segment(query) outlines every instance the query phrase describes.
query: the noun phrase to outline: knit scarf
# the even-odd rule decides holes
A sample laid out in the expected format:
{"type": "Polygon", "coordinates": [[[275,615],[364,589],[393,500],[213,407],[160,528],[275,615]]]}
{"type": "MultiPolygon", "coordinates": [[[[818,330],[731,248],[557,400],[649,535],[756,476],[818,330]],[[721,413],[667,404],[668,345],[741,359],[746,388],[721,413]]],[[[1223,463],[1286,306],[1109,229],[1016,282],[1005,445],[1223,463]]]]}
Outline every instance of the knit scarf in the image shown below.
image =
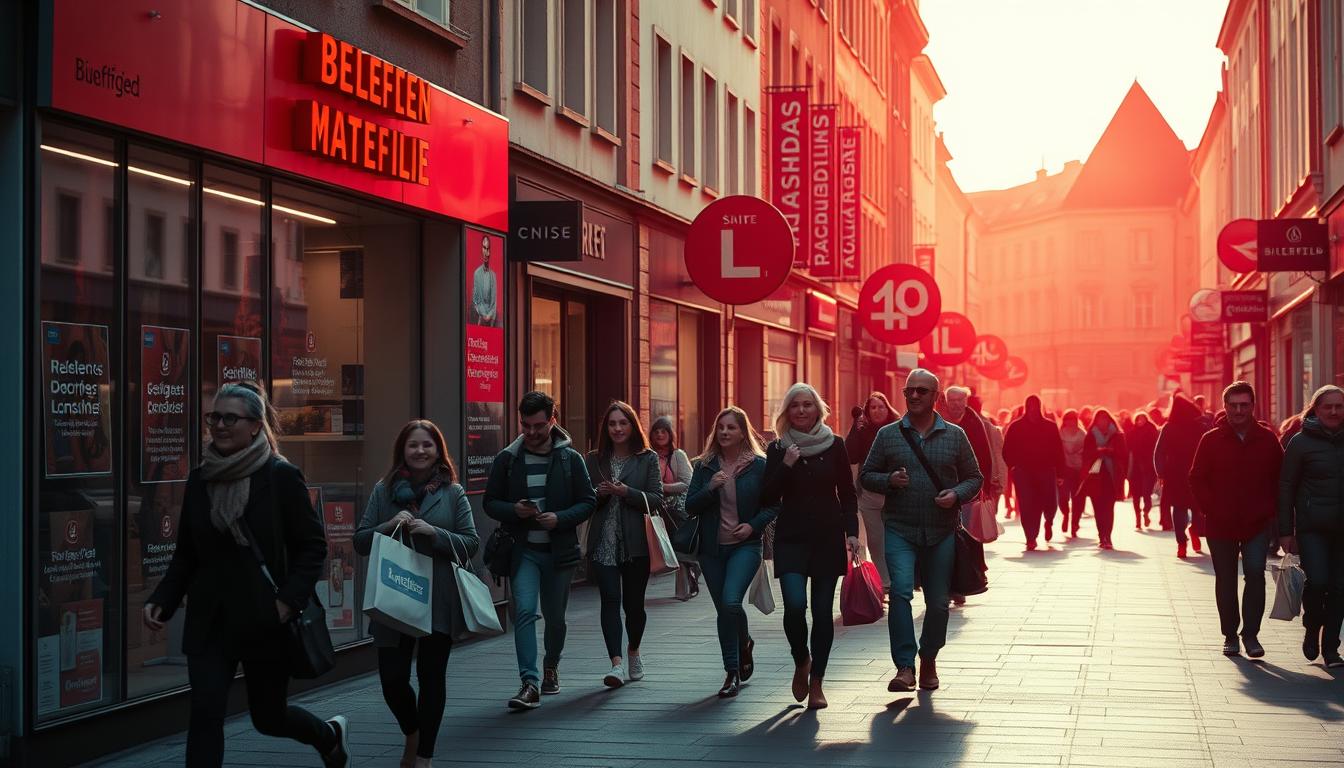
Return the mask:
{"type": "Polygon", "coordinates": [[[421,503],[429,495],[437,492],[443,483],[443,478],[437,468],[426,483],[417,491],[412,482],[412,473],[403,465],[397,472],[391,491],[391,496],[395,503],[418,515],[421,503]]]}
{"type": "MultiPolygon", "coordinates": [[[[1105,431],[1097,427],[1093,427],[1091,431],[1098,448],[1102,448],[1106,446],[1110,438],[1116,434],[1117,430],[1114,424],[1110,424],[1105,431]]],[[[1112,458],[1108,455],[1101,457],[1103,469],[1110,478],[1114,481],[1115,477],[1112,458]]]]}
{"type": "Polygon", "coordinates": [[[213,444],[204,449],[201,467],[201,474],[206,483],[210,504],[211,521],[217,530],[230,532],[237,544],[246,546],[249,542],[240,529],[239,522],[245,510],[250,490],[250,476],[267,464],[273,453],[266,435],[259,431],[251,444],[245,448],[227,456],[220,454],[213,444]]]}
{"type": "Polygon", "coordinates": [[[790,427],[781,438],[781,443],[786,449],[793,445],[798,446],[803,457],[812,457],[828,451],[834,441],[835,436],[830,428],[819,418],[814,427],[808,432],[800,432],[790,427]]]}

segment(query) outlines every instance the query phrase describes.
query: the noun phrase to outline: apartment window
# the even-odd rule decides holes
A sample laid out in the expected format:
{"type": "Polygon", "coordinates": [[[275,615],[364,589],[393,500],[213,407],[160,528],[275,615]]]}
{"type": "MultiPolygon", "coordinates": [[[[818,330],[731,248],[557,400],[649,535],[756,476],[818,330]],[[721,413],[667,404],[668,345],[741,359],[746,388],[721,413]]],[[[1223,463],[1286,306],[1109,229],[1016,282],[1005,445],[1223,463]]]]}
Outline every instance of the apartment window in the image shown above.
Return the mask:
{"type": "Polygon", "coordinates": [[[589,51],[587,36],[589,27],[586,20],[587,0],[563,0],[563,77],[562,104],[565,109],[577,115],[587,115],[587,77],[586,73],[589,51]]]}
{"type": "Polygon", "coordinates": [[[449,0],[397,0],[402,4],[410,8],[420,15],[425,17],[443,26],[448,26],[450,9],[449,0]]]}
{"type": "Polygon", "coordinates": [[[1324,2],[1322,6],[1323,48],[1321,53],[1326,75],[1321,85],[1322,96],[1323,134],[1328,139],[1338,140],[1338,136],[1332,136],[1336,130],[1344,126],[1344,7],[1334,2],[1324,2]]]}
{"type": "Polygon", "coordinates": [[[772,25],[769,55],[771,62],[771,85],[778,85],[783,84],[782,78],[783,48],[781,27],[777,23],[772,25]]]}
{"type": "Polygon", "coordinates": [[[57,235],[56,261],[65,264],[75,265],[79,263],[80,257],[81,222],[81,199],[77,194],[60,191],[56,193],[57,235]]]}
{"type": "Polygon", "coordinates": [[[1155,303],[1153,291],[1145,289],[1136,289],[1133,294],[1132,304],[1133,308],[1133,323],[1135,328],[1147,329],[1156,327],[1155,303]]]}
{"type": "Polygon", "coordinates": [[[673,162],[673,62],[671,44],[655,32],[655,62],[656,90],[655,94],[656,124],[655,139],[656,161],[667,164],[669,171],[673,162]]]}
{"type": "Polygon", "coordinates": [[[800,84],[800,78],[802,75],[801,63],[802,64],[801,52],[796,43],[791,46],[790,65],[788,76],[788,84],[795,85],[800,84]]]}
{"type": "Polygon", "coordinates": [[[1097,231],[1086,231],[1079,234],[1079,253],[1081,265],[1088,268],[1100,268],[1102,261],[1102,242],[1101,233],[1097,231]]]}
{"type": "Polygon", "coordinates": [[[727,97],[726,126],[726,150],[725,154],[726,170],[725,191],[729,194],[737,194],[741,193],[740,182],[740,167],[741,163],[740,146],[739,100],[735,94],[728,92],[727,97]]]}
{"type": "Polygon", "coordinates": [[[164,275],[165,229],[165,216],[161,213],[146,210],[143,251],[143,273],[146,278],[155,279],[162,279],[164,275]]]}
{"type": "Polygon", "coordinates": [[[744,160],[743,171],[744,193],[750,195],[756,195],[758,191],[757,181],[759,161],[757,154],[757,142],[758,142],[756,113],[749,107],[744,107],[743,124],[743,152],[744,160]]]}
{"type": "Polygon", "coordinates": [[[742,28],[744,36],[754,41],[757,34],[757,19],[758,13],[756,0],[742,0],[742,28]]]}
{"type": "Polygon", "coordinates": [[[519,0],[519,12],[518,16],[521,20],[521,41],[519,46],[521,82],[539,94],[548,94],[550,89],[549,76],[549,0],[519,0]]]}
{"type": "Polygon", "coordinates": [[[1131,234],[1131,247],[1133,260],[1136,265],[1151,265],[1153,261],[1152,234],[1150,230],[1133,230],[1131,234]]]}
{"type": "Polygon", "coordinates": [[[722,3],[724,19],[740,27],[740,0],[723,0],[722,3]]]}
{"type": "Polygon", "coordinates": [[[1099,318],[1099,304],[1098,297],[1093,294],[1081,294],[1079,297],[1079,309],[1078,322],[1080,327],[1086,329],[1093,328],[1097,326],[1099,318]]]}
{"type": "Polygon", "coordinates": [[[720,145],[721,139],[718,83],[711,73],[705,71],[703,77],[703,136],[704,169],[703,180],[705,187],[715,190],[721,190],[720,175],[720,145]]]}
{"type": "Polygon", "coordinates": [[[595,85],[595,122],[599,128],[613,135],[616,131],[618,94],[617,89],[617,66],[616,53],[618,36],[617,11],[617,0],[596,0],[595,11],[595,44],[596,58],[594,63],[595,85]]]}
{"type": "Polygon", "coordinates": [[[221,283],[224,288],[236,290],[239,286],[239,236],[237,230],[221,227],[220,248],[221,283]]]}
{"type": "Polygon", "coordinates": [[[696,148],[695,69],[694,61],[683,53],[681,61],[681,169],[683,176],[691,179],[695,177],[697,155],[696,148]]]}

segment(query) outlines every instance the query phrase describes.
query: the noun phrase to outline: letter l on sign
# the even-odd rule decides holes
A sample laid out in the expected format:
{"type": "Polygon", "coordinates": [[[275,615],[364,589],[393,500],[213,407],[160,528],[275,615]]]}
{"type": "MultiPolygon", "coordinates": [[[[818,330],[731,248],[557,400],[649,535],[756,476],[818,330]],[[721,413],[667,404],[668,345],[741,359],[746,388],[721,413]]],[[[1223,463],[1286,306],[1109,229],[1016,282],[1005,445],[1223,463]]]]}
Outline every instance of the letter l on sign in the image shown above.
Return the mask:
{"type": "Polygon", "coordinates": [[[755,279],[760,277],[761,271],[759,266],[739,266],[734,263],[734,230],[724,228],[721,232],[721,274],[724,279],[737,278],[755,279]]]}

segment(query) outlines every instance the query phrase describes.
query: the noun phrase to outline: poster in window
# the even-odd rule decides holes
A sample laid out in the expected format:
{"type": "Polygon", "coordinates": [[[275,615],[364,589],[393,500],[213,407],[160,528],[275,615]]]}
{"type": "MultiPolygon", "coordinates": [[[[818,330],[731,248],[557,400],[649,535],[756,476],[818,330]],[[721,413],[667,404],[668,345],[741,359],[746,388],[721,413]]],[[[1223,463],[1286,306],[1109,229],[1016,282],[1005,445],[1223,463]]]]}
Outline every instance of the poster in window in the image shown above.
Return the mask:
{"type": "Polygon", "coordinates": [[[179,328],[143,325],[141,332],[141,483],[172,483],[185,482],[189,468],[189,442],[191,410],[189,401],[188,372],[190,330],[179,328]]]}
{"type": "Polygon", "coordinates": [[[56,633],[37,638],[37,686],[38,714],[44,714],[102,700],[103,644],[103,601],[99,598],[62,603],[54,607],[58,617],[56,633]]]}
{"type": "Polygon", "coordinates": [[[261,338],[220,335],[217,339],[217,381],[221,385],[243,381],[261,381],[261,363],[262,347],[261,338]]]}
{"type": "Polygon", "coordinates": [[[47,478],[108,475],[112,468],[112,447],[110,423],[110,400],[111,394],[108,326],[100,325],[42,321],[43,357],[42,366],[45,451],[45,474],[47,478]]]}
{"type": "Polygon", "coordinates": [[[318,583],[319,598],[326,609],[328,629],[348,629],[354,627],[354,585],[356,560],[353,545],[353,537],[355,529],[355,506],[353,501],[341,501],[323,500],[320,489],[312,488],[309,495],[315,495],[314,508],[320,510],[323,516],[328,553],[323,578],[318,583]]]}
{"type": "Polygon", "coordinates": [[[465,235],[466,249],[466,342],[465,349],[466,403],[465,426],[466,431],[465,486],[469,492],[483,492],[493,458],[504,446],[505,349],[504,304],[503,253],[503,237],[468,228],[465,235]]]}
{"type": "Polygon", "coordinates": [[[101,700],[103,696],[104,598],[106,591],[104,556],[94,526],[100,507],[93,497],[81,491],[73,490],[60,494],[61,505],[48,511],[44,519],[43,544],[39,553],[39,589],[36,654],[38,711],[40,715],[101,700]]]}

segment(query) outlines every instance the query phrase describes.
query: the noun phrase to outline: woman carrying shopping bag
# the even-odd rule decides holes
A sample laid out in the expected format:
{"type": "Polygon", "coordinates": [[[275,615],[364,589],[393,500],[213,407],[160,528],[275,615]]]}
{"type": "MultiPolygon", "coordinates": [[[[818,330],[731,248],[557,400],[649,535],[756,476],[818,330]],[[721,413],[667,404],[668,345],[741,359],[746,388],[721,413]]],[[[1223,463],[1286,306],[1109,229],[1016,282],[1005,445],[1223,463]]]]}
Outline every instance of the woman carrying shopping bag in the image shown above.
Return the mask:
{"type": "MultiPolygon", "coordinates": [[[[690,460],[684,450],[677,447],[672,423],[668,417],[664,416],[653,421],[649,436],[651,445],[659,460],[663,495],[662,507],[668,528],[673,532],[686,522],[686,495],[693,472],[690,460]]],[[[699,595],[699,569],[696,563],[683,559],[676,575],[676,597],[684,602],[699,595]]]]}
{"type": "Polygon", "coordinates": [[[379,673],[383,696],[405,737],[401,768],[429,768],[446,702],[446,670],[454,635],[464,630],[463,610],[457,589],[454,562],[467,563],[480,545],[471,510],[439,428],[429,420],[412,420],[403,427],[393,444],[391,468],[375,486],[353,539],[356,552],[368,556],[376,534],[390,536],[407,532],[414,551],[432,558],[432,630],[423,637],[412,637],[374,620],[369,624],[378,652],[379,673]],[[410,669],[414,655],[419,685],[418,699],[410,684],[410,669]]]}
{"type": "Polygon", "coordinates": [[[1344,618],[1344,443],[1344,388],[1327,384],[1317,390],[1304,414],[1301,430],[1288,442],[1281,469],[1278,508],[1278,530],[1281,545],[1286,552],[1299,552],[1306,579],[1302,594],[1303,620],[1305,631],[1302,650],[1309,662],[1320,656],[1328,668],[1344,667],[1340,652],[1341,623],[1344,618]]]}
{"type": "Polygon", "coordinates": [[[785,631],[795,664],[791,693],[798,702],[808,697],[808,709],[826,708],[827,703],[822,686],[834,634],[833,606],[837,581],[845,574],[849,558],[857,556],[859,546],[856,496],[843,439],[833,434],[826,422],[830,409],[812,386],[798,382],[786,392],[774,425],[778,439],[767,448],[765,478],[761,498],[762,507],[779,507],[775,536],[774,563],[783,594],[785,631]],[[807,619],[809,581],[813,624],[809,643],[807,619]]]}
{"type": "Polygon", "coordinates": [[[730,405],[718,414],[692,477],[687,499],[687,511],[699,529],[699,550],[697,555],[717,612],[717,629],[726,677],[717,695],[722,698],[735,697],[754,670],[753,645],[742,600],[761,565],[761,536],[766,526],[776,517],[776,509],[759,504],[766,464],[761,447],[745,411],[730,405]]]}
{"type": "Polygon", "coordinates": [[[600,622],[612,668],[602,679],[605,686],[616,689],[625,683],[627,670],[623,656],[621,612],[624,607],[629,681],[641,681],[645,675],[640,647],[647,620],[645,601],[651,562],[645,518],[660,508],[663,499],[659,464],[633,408],[623,401],[612,401],[598,424],[598,449],[587,454],[586,459],[589,477],[594,481],[598,505],[588,525],[586,546],[601,599],[600,622]]]}
{"type": "Polygon", "coordinates": [[[175,551],[166,574],[143,607],[143,623],[158,632],[188,598],[182,644],[192,690],[185,762],[191,767],[223,765],[224,727],[229,691],[241,661],[253,725],[262,734],[293,739],[316,748],[327,767],[349,764],[347,719],[341,715],[324,722],[300,707],[287,705],[287,688],[291,673],[287,652],[286,625],[306,608],[323,569],[326,547],[321,518],[313,508],[301,470],[280,457],[268,414],[269,406],[259,387],[228,383],[219,389],[212,409],[204,415],[211,441],[202,451],[202,463],[188,476],[175,551]]]}

